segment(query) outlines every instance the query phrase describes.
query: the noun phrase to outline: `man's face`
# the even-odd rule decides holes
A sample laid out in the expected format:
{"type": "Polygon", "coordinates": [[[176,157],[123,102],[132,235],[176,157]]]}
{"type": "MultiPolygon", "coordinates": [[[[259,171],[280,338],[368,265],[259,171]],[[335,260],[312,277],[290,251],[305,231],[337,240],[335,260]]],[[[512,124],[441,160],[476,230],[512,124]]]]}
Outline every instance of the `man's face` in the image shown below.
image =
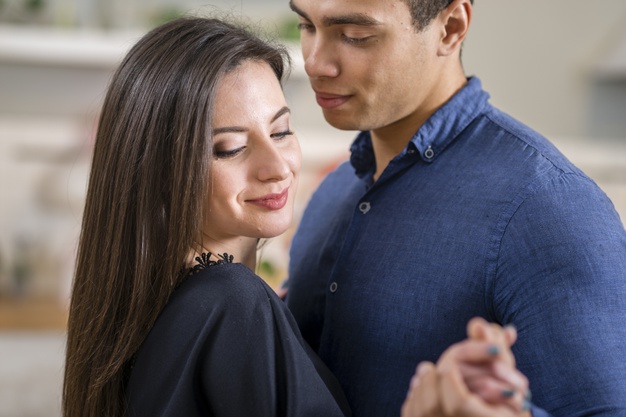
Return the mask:
{"type": "Polygon", "coordinates": [[[438,80],[437,44],[439,37],[438,26],[432,24],[419,33],[413,25],[409,9],[404,1],[396,0],[291,0],[290,6],[299,16],[302,50],[307,74],[325,118],[334,127],[346,130],[374,130],[400,123],[408,119],[414,119],[416,114],[429,110],[429,101],[438,80]]]}

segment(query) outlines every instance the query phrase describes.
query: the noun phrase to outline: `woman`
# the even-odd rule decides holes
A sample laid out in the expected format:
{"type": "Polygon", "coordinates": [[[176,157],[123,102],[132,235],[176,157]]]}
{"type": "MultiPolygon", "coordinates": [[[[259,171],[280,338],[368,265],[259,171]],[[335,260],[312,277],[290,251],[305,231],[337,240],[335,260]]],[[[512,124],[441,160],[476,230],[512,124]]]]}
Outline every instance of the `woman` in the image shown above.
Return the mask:
{"type": "Polygon", "coordinates": [[[282,234],[290,224],[300,162],[300,149],[289,123],[289,112],[280,85],[287,58],[285,51],[220,20],[195,18],[173,21],[151,31],[132,48],[113,77],[104,103],[98,129],[82,227],[70,310],[63,400],[64,416],[180,415],[193,416],[285,415],[290,416],[348,416],[346,401],[333,376],[306,345],[285,305],[254,272],[258,240],[282,234]]]}

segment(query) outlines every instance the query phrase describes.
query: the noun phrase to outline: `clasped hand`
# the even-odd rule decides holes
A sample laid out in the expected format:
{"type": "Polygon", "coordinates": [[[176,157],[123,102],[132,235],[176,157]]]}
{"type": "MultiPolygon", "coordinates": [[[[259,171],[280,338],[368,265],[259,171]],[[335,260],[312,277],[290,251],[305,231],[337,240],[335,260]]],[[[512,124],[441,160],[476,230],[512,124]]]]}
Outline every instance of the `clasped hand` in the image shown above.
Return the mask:
{"type": "Polygon", "coordinates": [[[516,369],[515,360],[510,348],[517,340],[517,331],[512,327],[502,327],[487,322],[480,318],[474,318],[467,325],[468,339],[453,345],[444,352],[436,364],[429,362],[420,363],[411,381],[407,397],[402,408],[402,417],[530,417],[528,379],[516,369]]]}

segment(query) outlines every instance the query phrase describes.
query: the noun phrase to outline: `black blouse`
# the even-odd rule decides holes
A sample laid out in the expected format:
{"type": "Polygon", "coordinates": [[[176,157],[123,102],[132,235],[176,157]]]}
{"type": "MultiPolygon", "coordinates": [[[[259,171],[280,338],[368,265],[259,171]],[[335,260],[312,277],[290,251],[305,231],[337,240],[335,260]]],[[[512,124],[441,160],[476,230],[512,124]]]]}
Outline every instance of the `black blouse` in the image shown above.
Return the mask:
{"type": "Polygon", "coordinates": [[[242,264],[230,263],[229,259],[216,265],[196,267],[193,274],[175,292],[137,353],[126,390],[129,416],[312,416],[343,417],[351,414],[337,381],[304,341],[292,316],[283,302],[265,282],[242,264]]]}

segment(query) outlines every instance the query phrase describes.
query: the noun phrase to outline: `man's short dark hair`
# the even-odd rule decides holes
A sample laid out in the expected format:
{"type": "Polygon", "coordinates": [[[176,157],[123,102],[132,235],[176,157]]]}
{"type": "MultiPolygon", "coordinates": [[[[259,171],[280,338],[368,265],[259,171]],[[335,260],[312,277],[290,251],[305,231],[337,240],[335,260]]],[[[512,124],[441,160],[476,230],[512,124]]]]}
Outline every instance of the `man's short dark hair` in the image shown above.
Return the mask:
{"type": "MultiPolygon", "coordinates": [[[[402,0],[408,5],[412,16],[413,24],[418,31],[420,31],[427,27],[436,16],[443,10],[452,3],[453,0],[402,0]]],[[[473,5],[473,0],[470,1],[473,5]]]]}

